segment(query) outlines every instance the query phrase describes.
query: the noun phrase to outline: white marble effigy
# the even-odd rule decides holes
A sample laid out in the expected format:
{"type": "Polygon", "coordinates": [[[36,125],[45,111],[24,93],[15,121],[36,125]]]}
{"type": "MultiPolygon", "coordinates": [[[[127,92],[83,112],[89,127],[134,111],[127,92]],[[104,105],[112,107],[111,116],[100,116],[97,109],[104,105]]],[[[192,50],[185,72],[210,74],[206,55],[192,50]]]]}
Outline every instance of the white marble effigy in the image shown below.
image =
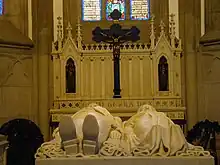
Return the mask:
{"type": "Polygon", "coordinates": [[[87,107],[83,108],[72,116],[63,116],[58,127],[53,134],[54,140],[42,144],[42,146],[37,150],[36,157],[36,165],[47,165],[51,164],[56,165],[72,163],[93,164],[135,164],[163,164],[186,164],[190,165],[199,164],[214,165],[214,159],[210,154],[210,152],[206,151],[201,147],[192,145],[187,142],[180,127],[172,122],[164,113],[155,111],[157,110],[149,105],[144,105],[139,108],[136,114],[132,116],[129,120],[123,122],[119,117],[113,117],[108,111],[108,110],[95,104],[92,104],[87,107]]]}

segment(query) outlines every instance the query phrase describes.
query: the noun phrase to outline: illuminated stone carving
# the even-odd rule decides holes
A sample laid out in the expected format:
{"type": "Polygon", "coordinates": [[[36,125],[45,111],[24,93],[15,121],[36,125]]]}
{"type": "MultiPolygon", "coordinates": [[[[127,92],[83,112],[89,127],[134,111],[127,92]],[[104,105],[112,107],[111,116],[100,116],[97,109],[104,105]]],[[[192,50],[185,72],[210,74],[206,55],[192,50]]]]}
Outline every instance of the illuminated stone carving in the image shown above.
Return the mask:
{"type": "Polygon", "coordinates": [[[128,120],[123,122],[119,117],[113,117],[108,111],[108,110],[95,104],[92,104],[87,107],[83,108],[72,116],[62,116],[59,127],[54,132],[54,140],[44,143],[38,150],[36,156],[38,158],[47,158],[73,156],[117,156],[192,156],[210,156],[210,153],[201,147],[191,145],[186,141],[183,133],[180,127],[172,122],[163,112],[157,112],[155,108],[147,104],[140,107],[135,115],[134,115],[128,120]]]}

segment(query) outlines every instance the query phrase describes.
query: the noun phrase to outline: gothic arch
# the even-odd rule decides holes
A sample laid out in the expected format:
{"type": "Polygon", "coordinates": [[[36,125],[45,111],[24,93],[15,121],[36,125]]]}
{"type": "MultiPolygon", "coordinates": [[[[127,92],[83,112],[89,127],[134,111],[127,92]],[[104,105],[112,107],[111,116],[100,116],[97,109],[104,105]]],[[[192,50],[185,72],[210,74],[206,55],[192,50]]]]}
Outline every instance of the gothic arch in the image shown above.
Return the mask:
{"type": "Polygon", "coordinates": [[[75,62],[72,58],[68,58],[68,61],[67,59],[65,67],[66,81],[66,93],[76,93],[76,66],[75,62]]]}
{"type": "Polygon", "coordinates": [[[165,56],[161,56],[159,59],[158,66],[158,85],[159,91],[169,91],[169,67],[167,58],[165,56]]]}

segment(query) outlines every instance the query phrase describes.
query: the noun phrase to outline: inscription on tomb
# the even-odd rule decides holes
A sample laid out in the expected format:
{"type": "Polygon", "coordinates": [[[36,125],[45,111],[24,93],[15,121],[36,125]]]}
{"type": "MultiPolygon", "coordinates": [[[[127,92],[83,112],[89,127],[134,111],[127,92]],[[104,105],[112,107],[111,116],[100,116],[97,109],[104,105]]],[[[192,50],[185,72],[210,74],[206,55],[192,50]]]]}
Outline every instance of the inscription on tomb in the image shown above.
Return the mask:
{"type": "MultiPolygon", "coordinates": [[[[166,116],[173,120],[185,120],[185,113],[183,112],[163,112],[167,115],[166,116]]],[[[69,113],[63,112],[65,113],[53,114],[51,116],[51,121],[54,122],[59,122],[61,116],[64,115],[69,115],[71,116],[75,113],[69,113]]],[[[119,117],[123,117],[123,113],[122,116],[119,117]]],[[[114,113],[113,114],[115,117],[114,113]]]]}
{"type": "Polygon", "coordinates": [[[137,109],[141,106],[145,104],[148,104],[153,106],[157,108],[163,108],[182,107],[182,103],[181,99],[152,99],[140,100],[128,99],[130,100],[122,99],[118,100],[108,99],[98,100],[98,99],[96,100],[83,100],[59,101],[55,101],[54,103],[54,107],[55,109],[66,108],[82,108],[87,106],[92,103],[95,103],[101,106],[111,110],[112,109],[119,109],[117,108],[127,109],[132,108],[137,109]]]}
{"type": "Polygon", "coordinates": [[[92,103],[95,103],[103,107],[106,107],[107,109],[110,108],[134,108],[139,107],[143,105],[149,103],[146,101],[130,101],[124,100],[126,101],[96,101],[94,102],[90,101],[86,102],[82,102],[80,107],[85,107],[92,103]]]}
{"type": "Polygon", "coordinates": [[[51,113],[52,121],[54,122],[58,122],[61,114],[69,114],[71,115],[75,113],[79,110],[84,107],[87,107],[89,104],[94,103],[106,108],[107,109],[114,115],[121,116],[121,117],[125,116],[129,116],[132,114],[136,113],[139,107],[143,105],[148,104],[154,106],[158,111],[162,111],[163,112],[170,118],[176,120],[184,120],[185,110],[183,106],[182,107],[182,103],[181,99],[150,99],[142,100],[122,99],[118,100],[112,99],[105,99],[101,100],[84,100],[58,101],[54,102],[54,109],[52,109],[50,113],[51,113]]]}

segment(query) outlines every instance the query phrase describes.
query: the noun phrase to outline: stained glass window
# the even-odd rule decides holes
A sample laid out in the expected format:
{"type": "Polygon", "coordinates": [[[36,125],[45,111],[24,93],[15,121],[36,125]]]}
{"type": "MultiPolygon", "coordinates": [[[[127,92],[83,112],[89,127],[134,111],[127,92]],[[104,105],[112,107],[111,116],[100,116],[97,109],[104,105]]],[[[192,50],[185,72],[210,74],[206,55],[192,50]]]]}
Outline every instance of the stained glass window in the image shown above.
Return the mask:
{"type": "Polygon", "coordinates": [[[130,16],[131,20],[146,20],[150,18],[149,5],[149,0],[130,0],[130,7],[131,11],[130,16]]]}
{"type": "Polygon", "coordinates": [[[3,0],[0,0],[0,15],[4,14],[3,13],[3,0]]]}
{"type": "Polygon", "coordinates": [[[82,0],[82,20],[85,21],[97,21],[101,20],[101,0],[82,0]]]}
{"type": "Polygon", "coordinates": [[[125,18],[125,0],[106,0],[106,16],[107,20],[111,20],[110,15],[113,11],[115,9],[119,10],[121,12],[122,16],[121,15],[121,20],[124,20],[125,18]]]}

